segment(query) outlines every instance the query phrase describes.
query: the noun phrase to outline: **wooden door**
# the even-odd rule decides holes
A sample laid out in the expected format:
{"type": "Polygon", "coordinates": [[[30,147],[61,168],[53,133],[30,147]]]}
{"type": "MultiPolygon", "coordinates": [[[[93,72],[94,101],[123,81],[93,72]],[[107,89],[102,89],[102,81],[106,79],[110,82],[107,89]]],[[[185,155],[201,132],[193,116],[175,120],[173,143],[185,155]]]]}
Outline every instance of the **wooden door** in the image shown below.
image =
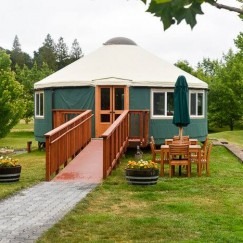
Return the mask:
{"type": "Polygon", "coordinates": [[[95,101],[96,107],[95,115],[96,125],[96,137],[100,137],[104,131],[106,131],[111,124],[116,120],[123,111],[123,110],[128,109],[128,88],[125,86],[100,86],[96,87],[96,103],[95,101]]]}

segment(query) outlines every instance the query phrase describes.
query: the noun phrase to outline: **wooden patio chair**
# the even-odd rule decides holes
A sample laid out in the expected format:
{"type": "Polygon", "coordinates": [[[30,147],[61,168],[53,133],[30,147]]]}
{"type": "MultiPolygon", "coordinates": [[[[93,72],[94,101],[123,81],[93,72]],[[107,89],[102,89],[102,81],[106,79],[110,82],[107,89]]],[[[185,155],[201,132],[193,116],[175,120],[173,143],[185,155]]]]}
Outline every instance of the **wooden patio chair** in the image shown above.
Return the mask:
{"type": "MultiPolygon", "coordinates": [[[[205,140],[203,143],[201,151],[201,158],[203,158],[205,152],[209,143],[209,140],[207,136],[205,140]]],[[[190,156],[193,162],[193,159],[196,159],[197,157],[197,155],[195,154],[191,154],[190,156]]]]}
{"type": "Polygon", "coordinates": [[[203,144],[201,152],[201,156],[203,156],[205,151],[206,151],[207,146],[208,148],[209,141],[208,136],[207,136],[203,144]]]}
{"type": "MultiPolygon", "coordinates": [[[[206,173],[208,177],[210,174],[210,166],[209,168],[210,160],[210,156],[213,144],[211,143],[207,143],[207,145],[203,147],[203,150],[201,150],[201,164],[200,162],[201,167],[201,171],[206,170],[206,173]]],[[[199,165],[197,157],[193,157],[195,156],[191,157],[191,162],[192,164],[196,164],[197,166],[197,173],[199,173],[199,165]]]]}
{"type": "Polygon", "coordinates": [[[169,152],[165,152],[161,150],[163,149],[160,150],[161,154],[161,165],[160,172],[160,176],[164,176],[164,170],[165,172],[164,167],[165,164],[169,164],[169,152]]]}
{"type": "Polygon", "coordinates": [[[210,174],[210,166],[209,168],[210,161],[210,157],[213,144],[211,142],[209,145],[208,143],[206,150],[206,154],[204,154],[203,159],[201,161],[202,170],[205,169],[206,169],[206,173],[208,177],[210,174]]]}
{"type": "Polygon", "coordinates": [[[153,136],[151,136],[150,146],[152,155],[152,161],[159,163],[161,163],[161,151],[158,149],[156,149],[155,141],[153,136]]]}
{"type": "Polygon", "coordinates": [[[190,177],[191,168],[191,162],[189,156],[189,145],[187,144],[170,144],[169,147],[169,174],[170,178],[173,174],[174,175],[175,170],[175,166],[186,166],[187,172],[187,176],[190,177]]]}

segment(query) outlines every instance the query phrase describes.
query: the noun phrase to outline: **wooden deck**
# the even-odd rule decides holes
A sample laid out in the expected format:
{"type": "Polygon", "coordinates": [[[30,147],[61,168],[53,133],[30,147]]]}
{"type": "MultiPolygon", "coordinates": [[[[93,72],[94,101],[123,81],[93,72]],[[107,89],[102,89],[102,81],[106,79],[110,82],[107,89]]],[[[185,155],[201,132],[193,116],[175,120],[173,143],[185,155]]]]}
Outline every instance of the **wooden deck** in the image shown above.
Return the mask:
{"type": "Polygon", "coordinates": [[[102,182],[103,174],[103,140],[101,139],[92,139],[90,143],[57,175],[52,181],[56,181],[77,182],[81,182],[98,183],[102,182]]]}

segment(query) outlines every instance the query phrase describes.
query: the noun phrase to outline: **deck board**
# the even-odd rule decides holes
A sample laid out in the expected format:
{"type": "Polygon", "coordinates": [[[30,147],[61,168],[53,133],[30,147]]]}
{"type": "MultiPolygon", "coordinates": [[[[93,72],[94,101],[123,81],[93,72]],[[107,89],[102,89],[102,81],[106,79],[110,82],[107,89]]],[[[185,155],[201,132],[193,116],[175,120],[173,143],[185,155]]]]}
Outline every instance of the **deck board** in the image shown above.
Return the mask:
{"type": "Polygon", "coordinates": [[[81,181],[79,182],[99,183],[102,181],[103,175],[103,140],[101,139],[92,139],[90,143],[67,165],[52,181],[63,181],[72,182],[70,181],[76,182],[81,181]]]}

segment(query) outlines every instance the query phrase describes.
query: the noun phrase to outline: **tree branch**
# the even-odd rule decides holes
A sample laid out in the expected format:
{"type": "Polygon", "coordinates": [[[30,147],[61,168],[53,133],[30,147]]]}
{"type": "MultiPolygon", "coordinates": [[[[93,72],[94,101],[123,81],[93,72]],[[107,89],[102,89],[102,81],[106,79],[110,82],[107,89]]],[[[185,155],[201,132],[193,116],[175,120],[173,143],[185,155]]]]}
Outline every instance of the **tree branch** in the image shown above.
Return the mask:
{"type": "Polygon", "coordinates": [[[220,4],[215,2],[213,3],[212,4],[212,5],[219,9],[225,9],[231,11],[236,12],[240,14],[243,14],[243,9],[229,6],[222,4],[220,4]]]}

